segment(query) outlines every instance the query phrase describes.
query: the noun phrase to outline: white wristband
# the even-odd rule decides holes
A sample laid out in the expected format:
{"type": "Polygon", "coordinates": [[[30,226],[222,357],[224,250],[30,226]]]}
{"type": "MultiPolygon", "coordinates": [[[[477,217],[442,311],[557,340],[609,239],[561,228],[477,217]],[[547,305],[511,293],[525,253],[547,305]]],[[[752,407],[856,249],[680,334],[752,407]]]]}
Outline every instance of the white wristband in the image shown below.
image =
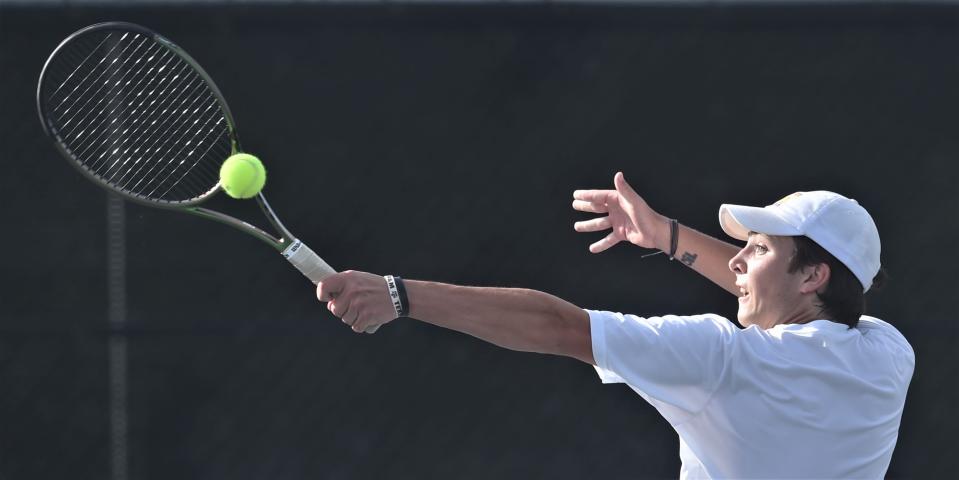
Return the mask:
{"type": "Polygon", "coordinates": [[[402,301],[401,301],[399,292],[397,288],[396,281],[392,275],[386,275],[384,277],[389,291],[389,295],[393,305],[396,317],[401,317],[403,310],[402,301]]]}

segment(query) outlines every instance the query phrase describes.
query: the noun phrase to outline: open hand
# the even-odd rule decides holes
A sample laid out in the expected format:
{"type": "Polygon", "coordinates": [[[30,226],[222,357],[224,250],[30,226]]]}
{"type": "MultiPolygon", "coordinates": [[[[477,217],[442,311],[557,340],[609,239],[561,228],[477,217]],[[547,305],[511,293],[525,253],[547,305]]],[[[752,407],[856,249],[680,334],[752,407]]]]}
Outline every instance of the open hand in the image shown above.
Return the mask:
{"type": "Polygon", "coordinates": [[[618,172],[614,177],[615,190],[574,190],[572,206],[575,210],[608,215],[590,220],[575,222],[574,229],[579,232],[592,232],[613,229],[606,237],[590,245],[589,250],[593,253],[598,253],[608,249],[621,241],[628,241],[638,246],[663,250],[668,249],[669,237],[669,219],[652,210],[648,205],[633,189],[626,181],[622,172],[618,172]]]}

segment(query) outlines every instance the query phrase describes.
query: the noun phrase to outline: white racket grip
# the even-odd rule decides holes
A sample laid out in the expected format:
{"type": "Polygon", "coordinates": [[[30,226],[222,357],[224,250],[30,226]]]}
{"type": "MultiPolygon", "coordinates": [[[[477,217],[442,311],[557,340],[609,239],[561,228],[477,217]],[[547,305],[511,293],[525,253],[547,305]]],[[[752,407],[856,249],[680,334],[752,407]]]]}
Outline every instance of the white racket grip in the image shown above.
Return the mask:
{"type": "MultiPolygon", "coordinates": [[[[287,248],[282,251],[282,255],[295,267],[315,284],[317,284],[331,275],[338,273],[332,267],[305,244],[297,239],[293,239],[293,242],[287,248]]],[[[374,326],[366,329],[365,332],[370,334],[374,333],[378,330],[379,326],[374,326]]]]}
{"type": "Polygon", "coordinates": [[[317,284],[324,279],[331,275],[337,273],[333,268],[305,244],[298,240],[294,239],[290,246],[282,251],[282,255],[302,273],[315,284],[317,284]]]}

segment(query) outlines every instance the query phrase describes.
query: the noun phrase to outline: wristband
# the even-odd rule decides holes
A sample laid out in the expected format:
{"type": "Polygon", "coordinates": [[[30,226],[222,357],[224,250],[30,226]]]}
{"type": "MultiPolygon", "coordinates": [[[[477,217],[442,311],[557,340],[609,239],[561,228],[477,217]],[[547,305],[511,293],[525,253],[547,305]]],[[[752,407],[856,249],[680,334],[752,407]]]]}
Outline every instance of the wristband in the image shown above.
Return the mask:
{"type": "Polygon", "coordinates": [[[396,316],[401,317],[407,316],[409,312],[409,306],[405,286],[402,281],[401,277],[389,275],[385,275],[384,279],[388,288],[390,299],[393,305],[396,316]]]}
{"type": "Polygon", "coordinates": [[[674,259],[678,245],[678,221],[674,219],[670,219],[670,250],[668,254],[670,260],[674,260],[674,259]]]}
{"type": "Polygon", "coordinates": [[[410,305],[407,294],[405,283],[401,277],[397,276],[394,277],[400,301],[402,308],[399,316],[404,317],[409,316],[410,310],[410,305]]]}

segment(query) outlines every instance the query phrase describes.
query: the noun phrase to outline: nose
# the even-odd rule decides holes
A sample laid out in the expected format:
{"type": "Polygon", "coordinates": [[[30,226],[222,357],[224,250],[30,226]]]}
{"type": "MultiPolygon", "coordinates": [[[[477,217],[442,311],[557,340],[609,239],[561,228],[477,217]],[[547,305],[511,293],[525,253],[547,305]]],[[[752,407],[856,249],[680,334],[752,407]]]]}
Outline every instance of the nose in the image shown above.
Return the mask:
{"type": "Polygon", "coordinates": [[[746,263],[743,258],[743,255],[746,249],[741,249],[734,257],[730,259],[728,263],[728,267],[733,273],[738,274],[742,274],[746,273],[746,263]]]}

